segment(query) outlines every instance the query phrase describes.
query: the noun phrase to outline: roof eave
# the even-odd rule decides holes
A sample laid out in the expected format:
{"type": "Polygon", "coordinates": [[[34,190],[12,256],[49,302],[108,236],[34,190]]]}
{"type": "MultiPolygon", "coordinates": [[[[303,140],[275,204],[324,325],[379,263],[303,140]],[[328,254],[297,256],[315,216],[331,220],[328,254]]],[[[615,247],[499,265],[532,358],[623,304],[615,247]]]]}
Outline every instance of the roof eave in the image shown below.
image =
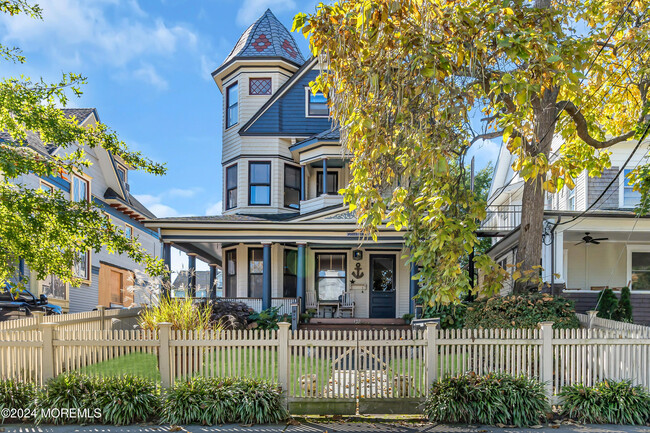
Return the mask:
{"type": "Polygon", "coordinates": [[[222,93],[223,91],[223,79],[229,75],[229,71],[234,69],[242,64],[244,65],[249,64],[256,67],[256,63],[274,61],[288,65],[295,71],[301,67],[301,63],[292,61],[281,56],[267,56],[245,57],[237,56],[223,64],[210,74],[222,93]]]}

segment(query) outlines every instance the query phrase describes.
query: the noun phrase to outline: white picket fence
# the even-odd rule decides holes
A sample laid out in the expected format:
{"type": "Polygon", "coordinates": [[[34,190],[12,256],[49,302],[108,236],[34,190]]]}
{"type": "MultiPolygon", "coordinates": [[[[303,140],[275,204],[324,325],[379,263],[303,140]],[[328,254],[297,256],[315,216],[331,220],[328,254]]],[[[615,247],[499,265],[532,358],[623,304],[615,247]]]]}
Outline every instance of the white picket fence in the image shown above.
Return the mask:
{"type": "Polygon", "coordinates": [[[39,328],[40,323],[46,322],[58,324],[58,329],[75,330],[100,330],[111,329],[113,323],[113,319],[128,320],[127,328],[132,328],[131,324],[135,324],[135,319],[139,314],[142,308],[114,309],[106,309],[100,305],[97,310],[77,313],[45,316],[43,312],[33,311],[31,317],[0,322],[0,331],[11,330],[34,330],[39,328]]]}
{"type": "Polygon", "coordinates": [[[168,387],[179,379],[197,375],[216,377],[234,376],[263,378],[278,382],[286,392],[288,402],[303,411],[309,411],[309,404],[328,402],[334,404],[361,405],[389,403],[393,411],[399,402],[421,401],[425,397],[430,384],[439,378],[470,372],[481,374],[500,372],[533,377],[545,382],[547,395],[554,397],[564,386],[580,383],[588,385],[607,379],[625,379],[650,388],[650,339],[638,336],[621,336],[619,330],[595,329],[553,330],[551,324],[545,323],[537,329],[440,330],[430,323],[426,330],[390,331],[290,331],[289,324],[280,324],[279,331],[262,331],[256,330],[183,332],[170,330],[170,324],[162,324],[158,332],[127,330],[74,330],[56,323],[41,323],[36,330],[0,330],[0,376],[41,383],[65,371],[78,371],[88,374],[104,375],[129,373],[148,376],[168,387]]]}
{"type": "Polygon", "coordinates": [[[597,328],[618,331],[623,335],[630,336],[634,336],[650,338],[650,327],[638,324],[621,322],[597,317],[597,311],[590,311],[585,314],[575,314],[584,328],[597,328]]]}

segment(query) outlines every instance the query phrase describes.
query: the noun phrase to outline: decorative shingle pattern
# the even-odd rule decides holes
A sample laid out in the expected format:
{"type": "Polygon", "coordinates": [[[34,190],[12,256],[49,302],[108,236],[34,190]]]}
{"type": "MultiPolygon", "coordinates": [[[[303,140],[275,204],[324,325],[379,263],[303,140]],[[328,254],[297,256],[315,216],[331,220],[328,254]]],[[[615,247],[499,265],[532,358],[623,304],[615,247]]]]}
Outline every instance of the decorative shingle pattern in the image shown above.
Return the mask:
{"type": "Polygon", "coordinates": [[[293,37],[286,27],[274,16],[269,8],[265,13],[243,33],[235,46],[222,65],[226,64],[236,58],[265,57],[278,57],[283,58],[297,64],[302,65],[305,61],[293,37]]]}

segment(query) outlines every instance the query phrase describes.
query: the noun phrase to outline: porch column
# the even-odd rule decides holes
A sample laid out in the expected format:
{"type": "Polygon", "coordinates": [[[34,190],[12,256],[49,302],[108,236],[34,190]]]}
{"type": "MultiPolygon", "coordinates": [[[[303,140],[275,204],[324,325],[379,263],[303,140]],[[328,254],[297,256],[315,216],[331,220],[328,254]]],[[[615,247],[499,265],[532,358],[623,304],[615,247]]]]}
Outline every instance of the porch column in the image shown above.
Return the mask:
{"type": "Polygon", "coordinates": [[[217,290],[216,284],[217,270],[218,265],[216,264],[211,263],[210,265],[209,263],[210,270],[209,279],[210,299],[214,299],[213,300],[217,298],[216,294],[217,290]]]}
{"type": "Polygon", "coordinates": [[[412,278],[418,273],[416,262],[412,262],[410,265],[410,276],[411,278],[409,284],[409,300],[410,298],[409,307],[409,314],[415,314],[415,301],[413,298],[417,295],[418,291],[418,281],[412,278]]]}
{"type": "Polygon", "coordinates": [[[303,164],[300,167],[300,200],[304,202],[306,195],[306,190],[305,192],[306,186],[306,168],[303,164]]]}
{"type": "Polygon", "coordinates": [[[196,296],[196,254],[188,253],[188,292],[191,298],[196,296]]]}
{"type": "Polygon", "coordinates": [[[306,284],[305,285],[306,265],[306,243],[298,243],[297,271],[297,290],[296,294],[300,299],[300,303],[299,307],[301,315],[305,310],[306,284]]]}
{"type": "Polygon", "coordinates": [[[271,307],[272,302],[271,279],[271,243],[262,243],[263,247],[263,282],[262,305],[262,309],[265,310],[271,307]]]}
{"type": "Polygon", "coordinates": [[[171,243],[163,243],[162,255],[165,267],[165,271],[163,275],[163,282],[161,291],[161,295],[166,296],[170,296],[171,282],[171,243]]]}
{"type": "Polygon", "coordinates": [[[20,258],[19,261],[19,279],[20,283],[22,283],[25,277],[25,262],[23,258],[20,258]]]}
{"type": "Polygon", "coordinates": [[[327,195],[328,191],[327,184],[327,159],[323,159],[323,163],[322,186],[322,193],[323,195],[327,195]]]}
{"type": "Polygon", "coordinates": [[[555,247],[554,255],[555,255],[554,259],[555,263],[554,270],[555,273],[560,275],[560,277],[555,279],[555,284],[566,283],[566,275],[564,275],[564,246],[563,248],[564,240],[563,242],[564,235],[563,231],[556,230],[554,234],[554,249],[555,247]]]}

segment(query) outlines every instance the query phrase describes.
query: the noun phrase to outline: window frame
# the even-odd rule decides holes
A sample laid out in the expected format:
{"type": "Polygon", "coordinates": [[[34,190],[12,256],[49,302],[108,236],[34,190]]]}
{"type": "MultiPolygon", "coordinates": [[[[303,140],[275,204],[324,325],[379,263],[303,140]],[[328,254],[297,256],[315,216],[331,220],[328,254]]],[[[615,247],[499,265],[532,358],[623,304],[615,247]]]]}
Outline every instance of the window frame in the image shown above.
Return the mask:
{"type": "Polygon", "coordinates": [[[40,179],[39,184],[39,188],[45,191],[52,192],[54,192],[55,188],[56,187],[48,182],[47,182],[42,179],[40,179]]]}
{"type": "MultiPolygon", "coordinates": [[[[45,277],[45,279],[38,281],[39,295],[43,294],[48,297],[48,301],[52,300],[60,302],[69,302],[69,284],[64,282],[63,281],[63,286],[65,294],[64,293],[64,298],[56,297],[51,293],[45,293],[45,287],[49,280],[52,284],[54,279],[58,279],[58,277],[52,274],[45,277]]],[[[50,288],[53,286],[50,284],[50,288]]]]}
{"type": "Polygon", "coordinates": [[[330,116],[329,110],[329,106],[327,106],[328,110],[328,114],[325,115],[321,114],[312,114],[311,111],[310,96],[312,95],[316,96],[319,93],[324,94],[320,91],[313,94],[310,87],[306,85],[305,90],[305,117],[310,118],[329,118],[330,116]]]}
{"type": "Polygon", "coordinates": [[[289,209],[296,210],[300,210],[300,202],[302,181],[301,177],[302,171],[300,166],[285,163],[283,173],[284,177],[283,188],[284,195],[283,200],[284,207],[289,209]],[[287,169],[297,170],[299,182],[298,183],[298,188],[287,186],[287,169]],[[286,192],[287,188],[298,192],[298,202],[296,207],[290,206],[292,205],[287,205],[287,197],[286,192]]]}
{"type": "Polygon", "coordinates": [[[91,197],[91,178],[87,176],[76,174],[72,174],[70,181],[70,197],[71,201],[76,202],[82,202],[74,198],[77,192],[77,188],[75,188],[75,180],[77,179],[82,182],[86,184],[86,202],[90,203],[91,197]]]}
{"type": "Polygon", "coordinates": [[[225,94],[226,96],[225,100],[226,100],[225,114],[224,119],[225,117],[225,129],[227,130],[232,127],[237,125],[239,122],[239,96],[238,81],[235,82],[227,86],[225,94]],[[230,96],[230,91],[233,87],[237,87],[236,91],[237,93],[237,102],[231,105],[230,96]],[[231,121],[230,110],[232,107],[236,107],[237,113],[237,118],[234,123],[230,123],[231,121]]]}
{"type": "Polygon", "coordinates": [[[271,96],[273,93],[273,82],[271,77],[249,77],[249,96],[271,96]],[[251,82],[255,80],[268,80],[270,84],[269,91],[269,93],[251,93],[251,82]]]}
{"type": "Polygon", "coordinates": [[[348,292],[348,274],[347,270],[348,266],[348,255],[347,251],[331,251],[327,252],[316,252],[314,255],[314,268],[315,284],[314,288],[316,293],[316,297],[318,301],[327,302],[335,302],[339,299],[331,300],[320,299],[319,282],[320,279],[341,279],[344,284],[344,288],[343,293],[348,292]],[[342,277],[319,277],[319,257],[324,255],[338,255],[343,256],[343,270],[345,275],[342,277]]]}
{"type": "Polygon", "coordinates": [[[633,253],[646,253],[650,254],[650,245],[627,245],[627,275],[626,284],[630,285],[630,289],[632,293],[650,294],[650,289],[634,289],[632,281],[632,257],[633,253]]]}
{"type": "Polygon", "coordinates": [[[283,253],[283,290],[282,294],[284,298],[297,298],[297,280],[298,276],[297,261],[298,260],[297,256],[298,250],[293,248],[286,248],[285,246],[283,253]],[[289,253],[296,253],[295,261],[296,259],[296,270],[294,275],[286,271],[290,268],[287,265],[288,261],[287,260],[289,253]],[[294,279],[293,295],[287,295],[287,277],[293,277],[294,279]]]}
{"type": "Polygon", "coordinates": [[[83,283],[90,285],[92,280],[92,252],[88,249],[85,254],[86,256],[86,278],[83,277],[77,274],[75,269],[77,265],[75,264],[73,269],[73,273],[75,277],[80,279],[83,283]]]}
{"type": "MultiPolygon", "coordinates": [[[[321,170],[316,170],[316,197],[322,196],[322,182],[324,169],[319,169],[321,170]],[[321,181],[319,185],[319,177],[321,181]]],[[[328,191],[327,195],[339,195],[338,190],[340,189],[339,184],[339,171],[334,169],[327,169],[328,178],[331,174],[336,176],[336,187],[337,185],[336,191],[332,192],[328,191]]]]}
{"type": "Polygon", "coordinates": [[[128,184],[128,173],[127,169],[121,166],[117,166],[116,169],[117,174],[118,172],[118,180],[119,178],[119,173],[123,173],[123,178],[121,179],[124,184],[128,184]]]}
{"type": "Polygon", "coordinates": [[[238,164],[234,163],[229,166],[227,166],[225,171],[226,173],[225,186],[226,190],[225,199],[225,209],[228,210],[236,208],[238,204],[238,196],[237,198],[238,192],[238,164]],[[235,184],[234,188],[228,188],[228,174],[230,169],[234,168],[235,178],[235,184]],[[234,205],[230,206],[229,196],[231,191],[235,190],[235,196],[234,205]]]}
{"type": "Polygon", "coordinates": [[[567,210],[572,210],[570,211],[576,210],[576,187],[572,188],[574,189],[569,189],[567,195],[566,204],[567,202],[567,210]]]}
{"type": "Polygon", "coordinates": [[[626,186],[627,174],[634,169],[625,168],[619,177],[619,209],[633,209],[638,205],[630,206],[625,206],[625,190],[626,188],[633,192],[632,190],[633,186],[626,186]]]}
{"type": "Polygon", "coordinates": [[[237,256],[237,248],[233,248],[225,251],[224,254],[225,271],[224,274],[225,280],[221,283],[223,283],[223,290],[227,298],[237,298],[237,278],[238,272],[237,265],[238,267],[237,256]],[[228,262],[230,261],[229,257],[232,253],[233,257],[234,267],[234,274],[229,274],[228,262]],[[234,287],[231,287],[231,277],[234,281],[234,287]]]}
{"type": "Polygon", "coordinates": [[[127,223],[125,223],[125,237],[128,239],[133,239],[134,233],[134,227],[131,225],[127,223]],[[130,229],[130,233],[129,235],[127,229],[130,229]]]}
{"type": "Polygon", "coordinates": [[[248,206],[271,206],[272,198],[272,165],[271,161],[249,161],[248,168],[248,206]],[[251,176],[252,172],[251,167],[256,164],[261,164],[268,165],[269,169],[269,178],[268,183],[258,183],[260,182],[253,183],[251,180],[251,176]],[[260,204],[257,203],[253,204],[251,199],[252,199],[252,186],[268,186],[269,190],[268,199],[268,203],[264,203],[260,204]]]}
{"type": "MultiPolygon", "coordinates": [[[[252,296],[253,292],[252,291],[251,277],[254,276],[258,276],[258,275],[262,276],[262,285],[263,285],[264,265],[263,257],[264,251],[263,247],[249,247],[247,253],[247,271],[248,277],[247,294],[249,298],[261,298],[259,297],[252,296]],[[259,251],[262,255],[262,272],[260,273],[255,272],[251,272],[251,259],[254,251],[259,251]]],[[[261,291],[263,292],[263,286],[261,291]]]]}

